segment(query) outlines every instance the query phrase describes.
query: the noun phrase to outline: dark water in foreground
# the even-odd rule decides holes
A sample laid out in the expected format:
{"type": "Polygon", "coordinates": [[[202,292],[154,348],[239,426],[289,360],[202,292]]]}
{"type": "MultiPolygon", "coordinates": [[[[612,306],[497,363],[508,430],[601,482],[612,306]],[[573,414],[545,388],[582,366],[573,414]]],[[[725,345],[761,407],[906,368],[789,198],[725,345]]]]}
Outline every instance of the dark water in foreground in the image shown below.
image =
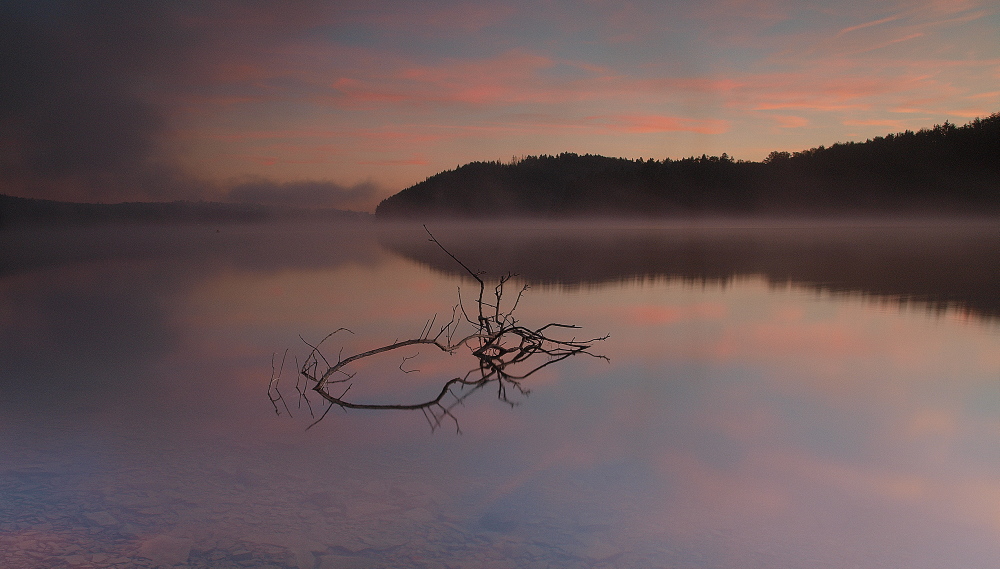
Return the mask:
{"type": "MultiPolygon", "coordinates": [[[[308,432],[309,413],[291,402],[294,417],[276,416],[266,394],[273,353],[302,357],[308,350],[298,335],[313,343],[342,325],[355,332],[329,339],[331,352],[353,353],[419,333],[427,317],[449,315],[459,286],[470,291],[470,281],[416,229],[262,226],[51,230],[0,234],[0,430],[0,567],[456,567],[987,568],[1000,559],[1000,331],[996,285],[1000,272],[1000,224],[911,223],[739,227],[438,228],[435,233],[471,267],[516,273],[532,286],[517,311],[525,325],[557,321],[581,325],[583,336],[611,335],[596,350],[611,359],[571,358],[528,378],[529,396],[511,409],[483,390],[454,410],[461,435],[450,422],[433,433],[421,413],[334,411],[308,432]]],[[[413,374],[401,374],[398,358],[359,365],[359,398],[420,397],[455,364],[414,349],[413,374]]],[[[282,378],[290,387],[294,365],[288,363],[282,378]]]]}

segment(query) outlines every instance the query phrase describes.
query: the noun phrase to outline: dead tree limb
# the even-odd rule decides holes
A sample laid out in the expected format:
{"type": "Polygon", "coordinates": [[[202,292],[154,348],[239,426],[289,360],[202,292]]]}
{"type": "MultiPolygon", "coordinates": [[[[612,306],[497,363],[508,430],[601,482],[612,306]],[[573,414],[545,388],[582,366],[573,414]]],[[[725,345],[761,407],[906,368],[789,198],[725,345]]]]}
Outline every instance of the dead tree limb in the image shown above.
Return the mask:
{"type": "MultiPolygon", "coordinates": [[[[344,409],[387,410],[422,410],[433,431],[447,418],[458,424],[451,410],[474,392],[491,384],[496,384],[498,398],[513,406],[517,402],[508,395],[508,388],[523,396],[529,392],[521,382],[546,367],[580,353],[606,360],[605,356],[590,352],[596,342],[606,340],[608,335],[584,340],[557,338],[554,332],[578,329],[574,324],[548,323],[536,328],[521,325],[514,314],[528,285],[521,286],[509,307],[503,307],[505,287],[514,275],[508,274],[499,277],[489,296],[482,272],[475,272],[448,250],[425,226],[429,240],[463,268],[479,285],[473,310],[467,310],[459,288],[458,303],[453,307],[451,320],[435,327],[436,317],[427,321],[418,337],[402,340],[344,357],[341,349],[334,362],[327,358],[322,349],[323,343],[339,332],[354,333],[345,328],[339,328],[314,345],[304,340],[311,350],[299,367],[296,391],[312,413],[306,390],[313,392],[328,403],[326,410],[310,427],[321,421],[334,406],[344,409]],[[464,353],[471,357],[473,366],[465,374],[446,380],[434,398],[410,403],[389,402],[371,403],[349,400],[348,395],[357,374],[348,370],[352,362],[412,346],[424,346],[450,354],[464,353]],[[301,381],[305,382],[307,390],[298,388],[301,381]]],[[[291,412],[279,389],[280,368],[272,373],[268,394],[276,413],[291,412]]],[[[402,356],[399,369],[405,373],[417,371],[403,369],[403,364],[416,356],[402,356]]]]}

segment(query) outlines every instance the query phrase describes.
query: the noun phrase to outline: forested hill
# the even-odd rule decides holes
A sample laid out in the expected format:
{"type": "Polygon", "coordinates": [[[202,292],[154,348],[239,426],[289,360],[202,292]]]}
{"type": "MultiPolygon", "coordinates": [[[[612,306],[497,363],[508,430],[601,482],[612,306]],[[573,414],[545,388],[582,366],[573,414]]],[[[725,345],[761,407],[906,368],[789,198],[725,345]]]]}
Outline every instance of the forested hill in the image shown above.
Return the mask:
{"type": "Polygon", "coordinates": [[[762,162],[733,160],[726,155],[645,161],[566,153],[555,156],[534,156],[511,162],[475,162],[435,175],[382,201],[376,210],[377,217],[426,217],[452,215],[479,217],[512,216],[759,214],[946,212],[1000,213],[1000,113],[959,126],[947,122],[918,132],[908,131],[861,142],[840,143],[793,153],[773,152],[762,162]]]}

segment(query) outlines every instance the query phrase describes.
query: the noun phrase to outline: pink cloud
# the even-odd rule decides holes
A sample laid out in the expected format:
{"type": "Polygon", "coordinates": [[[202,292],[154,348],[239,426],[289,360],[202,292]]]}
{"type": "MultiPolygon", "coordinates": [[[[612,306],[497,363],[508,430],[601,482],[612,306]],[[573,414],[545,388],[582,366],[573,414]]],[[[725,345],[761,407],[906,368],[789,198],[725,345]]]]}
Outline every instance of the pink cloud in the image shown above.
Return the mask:
{"type": "Polygon", "coordinates": [[[447,60],[437,65],[407,65],[376,75],[369,74],[363,78],[340,78],[331,85],[344,96],[342,101],[331,99],[333,104],[399,103],[417,105],[433,103],[478,105],[526,103],[531,102],[559,102],[570,96],[577,99],[580,95],[558,90],[538,79],[539,72],[554,65],[554,60],[522,51],[511,51],[493,58],[476,60],[460,59],[447,60]]]}
{"type": "Polygon", "coordinates": [[[830,77],[818,77],[812,72],[761,75],[749,78],[745,87],[740,87],[731,100],[730,105],[757,110],[803,109],[826,111],[854,109],[869,109],[881,99],[925,89],[929,86],[925,78],[918,76],[866,75],[830,77]]]}
{"type": "Polygon", "coordinates": [[[851,32],[854,31],[870,27],[876,26],[901,19],[904,15],[899,14],[892,16],[841,29],[837,34],[838,37],[851,32]]]}
{"type": "Polygon", "coordinates": [[[886,126],[894,129],[901,130],[906,128],[905,121],[886,119],[867,119],[865,120],[848,120],[842,121],[842,124],[846,126],[886,126]]]}
{"type": "Polygon", "coordinates": [[[360,165],[426,165],[430,163],[429,160],[421,156],[414,156],[404,159],[372,160],[364,160],[355,162],[360,165]]]}
{"type": "Polygon", "coordinates": [[[966,98],[972,99],[987,98],[1000,98],[1000,91],[992,91],[991,92],[979,93],[974,95],[970,95],[966,98]]]}
{"type": "Polygon", "coordinates": [[[825,102],[804,98],[801,100],[794,100],[782,102],[771,102],[761,103],[753,107],[752,110],[772,110],[795,109],[803,109],[821,111],[862,110],[867,110],[871,108],[871,104],[853,103],[855,104],[825,102]]]}
{"type": "MultiPolygon", "coordinates": [[[[396,90],[377,85],[373,82],[368,82],[353,78],[342,77],[332,83],[331,87],[342,94],[345,101],[353,103],[383,103],[406,102],[410,97],[402,90],[396,90]]],[[[332,101],[339,101],[336,97],[332,101]]]]}
{"type": "Polygon", "coordinates": [[[805,118],[796,116],[773,116],[774,120],[777,121],[779,128],[800,128],[809,125],[809,120],[805,118]]]}
{"type": "Polygon", "coordinates": [[[915,32],[902,37],[896,38],[860,49],[849,53],[848,55],[856,55],[870,52],[878,50],[895,44],[904,42],[922,37],[924,34],[920,32],[915,32]]]}
{"type": "Polygon", "coordinates": [[[675,93],[730,93],[744,85],[742,81],[730,78],[698,77],[648,77],[624,75],[593,63],[554,58],[519,49],[480,59],[446,59],[430,65],[413,65],[402,59],[389,57],[376,65],[359,66],[350,74],[344,74],[327,84],[333,93],[314,97],[316,101],[333,106],[368,109],[391,106],[429,108],[442,105],[493,107],[528,104],[554,105],[580,102],[661,100],[675,93]],[[549,71],[558,67],[576,70],[572,77],[550,75],[549,71]]]}
{"type": "Polygon", "coordinates": [[[428,132],[428,126],[415,127],[412,131],[388,130],[373,130],[369,129],[345,132],[343,136],[381,143],[411,144],[432,142],[445,138],[441,135],[428,132]]]}
{"type": "Polygon", "coordinates": [[[727,132],[730,126],[728,121],[713,119],[693,119],[680,117],[656,115],[613,115],[604,117],[587,117],[587,120],[603,123],[609,130],[628,133],[649,133],[682,131],[706,134],[721,134],[727,132]]]}
{"type": "Polygon", "coordinates": [[[190,129],[183,132],[185,137],[196,137],[211,140],[238,142],[266,140],[301,139],[312,138],[332,138],[338,135],[338,132],[329,130],[298,130],[294,129],[284,130],[259,130],[228,132],[201,132],[190,129]]]}

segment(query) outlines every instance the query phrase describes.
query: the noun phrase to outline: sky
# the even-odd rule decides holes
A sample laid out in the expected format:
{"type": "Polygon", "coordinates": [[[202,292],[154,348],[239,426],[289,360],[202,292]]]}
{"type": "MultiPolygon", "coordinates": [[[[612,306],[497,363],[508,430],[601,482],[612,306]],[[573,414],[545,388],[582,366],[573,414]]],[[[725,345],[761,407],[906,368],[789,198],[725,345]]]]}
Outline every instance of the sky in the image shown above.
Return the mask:
{"type": "Polygon", "coordinates": [[[600,1],[321,1],[7,0],[0,7],[0,194],[90,202],[197,200],[278,203],[372,211],[380,200],[431,175],[473,161],[508,161],[522,156],[571,152],[644,159],[726,154],[737,159],[760,160],[773,150],[793,151],[951,122],[959,124],[1000,111],[1000,3],[995,0],[746,0],[600,1]]]}

